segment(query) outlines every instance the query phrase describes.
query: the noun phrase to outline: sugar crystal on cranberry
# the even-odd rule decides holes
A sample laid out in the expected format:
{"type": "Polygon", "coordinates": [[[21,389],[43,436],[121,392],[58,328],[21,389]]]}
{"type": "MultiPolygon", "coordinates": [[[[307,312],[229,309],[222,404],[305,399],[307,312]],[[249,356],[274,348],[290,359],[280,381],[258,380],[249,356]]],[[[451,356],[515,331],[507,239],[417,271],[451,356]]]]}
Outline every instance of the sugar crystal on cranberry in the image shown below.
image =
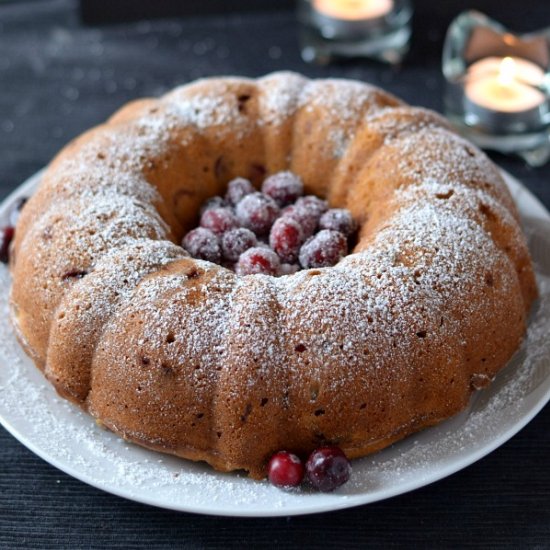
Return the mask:
{"type": "Polygon", "coordinates": [[[319,219],[319,214],[302,206],[301,207],[294,204],[286,207],[282,212],[282,217],[287,218],[287,217],[296,220],[301,227],[304,238],[310,237],[316,230],[319,219]]]}
{"type": "Polygon", "coordinates": [[[298,221],[290,217],[281,217],[276,220],[271,229],[269,240],[270,246],[279,256],[284,262],[291,263],[297,261],[300,248],[304,240],[304,234],[301,226],[298,221]]]}
{"type": "Polygon", "coordinates": [[[200,226],[210,230],[214,233],[219,235],[231,229],[238,227],[239,223],[231,208],[223,207],[214,207],[203,212],[200,221],[200,226]]]}
{"type": "Polygon", "coordinates": [[[304,268],[312,268],[329,267],[333,266],[341,260],[347,253],[347,241],[344,235],[336,231],[324,229],[308,239],[302,246],[300,250],[299,257],[300,265],[304,268]]]}
{"type": "Polygon", "coordinates": [[[260,236],[268,233],[275,220],[280,215],[280,209],[273,199],[259,192],[256,192],[245,196],[236,207],[236,214],[239,221],[242,225],[250,229],[260,236]]]}
{"type": "Polygon", "coordinates": [[[313,195],[308,195],[298,199],[296,202],[296,206],[299,208],[304,208],[309,211],[316,213],[319,217],[328,210],[328,203],[324,200],[317,197],[313,195]]]}
{"type": "Polygon", "coordinates": [[[205,201],[202,206],[200,210],[201,215],[206,211],[213,208],[226,207],[227,205],[226,201],[220,196],[213,196],[205,201]]]}
{"type": "Polygon", "coordinates": [[[303,194],[303,184],[301,178],[297,175],[289,171],[284,171],[272,175],[265,179],[262,186],[262,192],[275,200],[280,207],[284,206],[294,202],[303,194]]]}
{"type": "Polygon", "coordinates": [[[258,246],[249,249],[242,254],[241,255],[235,267],[235,270],[238,275],[250,275],[254,274],[277,275],[280,266],[280,262],[279,258],[275,252],[268,248],[258,246]]]}
{"type": "Polygon", "coordinates": [[[218,236],[208,229],[202,227],[198,227],[187,233],[182,242],[182,246],[188,251],[190,255],[196,258],[218,263],[221,261],[221,249],[218,236]]]}
{"type": "Polygon", "coordinates": [[[319,223],[319,228],[337,231],[344,234],[347,237],[351,235],[356,229],[356,224],[348,209],[330,209],[321,216],[319,223]]]}
{"type": "Polygon", "coordinates": [[[250,181],[241,177],[239,177],[232,180],[228,183],[227,191],[225,197],[226,201],[232,205],[235,206],[247,195],[256,191],[250,181]]]}
{"type": "Polygon", "coordinates": [[[238,260],[241,254],[250,248],[256,246],[257,242],[256,235],[250,230],[246,228],[235,228],[224,233],[221,238],[221,245],[224,259],[234,262],[238,260]]]}

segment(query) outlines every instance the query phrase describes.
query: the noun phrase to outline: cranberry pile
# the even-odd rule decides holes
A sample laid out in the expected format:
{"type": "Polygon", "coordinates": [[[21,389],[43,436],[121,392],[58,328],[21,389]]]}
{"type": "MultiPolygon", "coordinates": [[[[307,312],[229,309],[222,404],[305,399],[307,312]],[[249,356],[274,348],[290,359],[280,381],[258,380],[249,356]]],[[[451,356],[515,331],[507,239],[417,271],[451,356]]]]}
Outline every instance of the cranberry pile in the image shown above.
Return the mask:
{"type": "Polygon", "coordinates": [[[322,492],[330,492],[344,484],[349,480],[351,473],[351,465],[345,454],[338,446],[325,446],[312,451],[307,460],[305,466],[297,455],[286,451],[277,452],[271,458],[268,464],[268,479],[274,485],[280,487],[295,487],[301,484],[305,476],[313,487],[322,492]]]}
{"type": "Polygon", "coordinates": [[[327,202],[312,195],[303,196],[303,184],[299,176],[285,170],[264,179],[261,192],[256,191],[248,179],[236,178],[229,182],[225,197],[216,196],[208,200],[202,207],[199,227],[192,230],[185,235],[182,245],[193,257],[217,263],[233,269],[238,275],[263,274],[278,276],[293,273],[301,269],[333,266],[348,253],[348,242],[357,227],[349,211],[344,209],[329,209],[327,202]]]}

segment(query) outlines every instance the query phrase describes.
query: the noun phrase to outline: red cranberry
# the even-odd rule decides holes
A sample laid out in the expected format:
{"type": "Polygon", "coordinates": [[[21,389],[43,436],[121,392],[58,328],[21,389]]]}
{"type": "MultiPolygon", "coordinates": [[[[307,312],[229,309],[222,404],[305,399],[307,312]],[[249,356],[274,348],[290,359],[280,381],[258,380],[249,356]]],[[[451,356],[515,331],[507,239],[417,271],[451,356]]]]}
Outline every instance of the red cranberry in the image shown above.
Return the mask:
{"type": "Polygon", "coordinates": [[[234,262],[238,260],[241,254],[250,248],[256,246],[257,242],[255,234],[247,228],[237,228],[228,231],[223,234],[221,242],[223,256],[226,260],[234,262]]]}
{"type": "Polygon", "coordinates": [[[256,192],[250,181],[244,178],[236,178],[229,182],[225,198],[228,203],[235,206],[247,195],[256,192]]]}
{"type": "Polygon", "coordinates": [[[345,209],[330,209],[322,215],[319,221],[319,225],[320,229],[327,229],[337,231],[348,237],[356,230],[356,224],[349,211],[345,209]]]}
{"type": "Polygon", "coordinates": [[[303,184],[300,177],[289,171],[277,173],[265,179],[262,186],[262,192],[275,200],[280,206],[284,206],[294,202],[303,194],[303,184]]]}
{"type": "Polygon", "coordinates": [[[239,202],[236,208],[237,217],[241,224],[255,232],[258,235],[264,235],[268,233],[275,220],[279,215],[280,209],[273,199],[259,192],[247,195],[239,202]]]}
{"type": "Polygon", "coordinates": [[[311,212],[315,212],[319,217],[328,210],[328,205],[327,201],[321,199],[313,195],[309,195],[304,197],[299,198],[296,202],[296,206],[300,208],[303,207],[311,212]]]}
{"type": "Polygon", "coordinates": [[[272,248],[284,262],[291,263],[297,261],[300,248],[304,240],[301,226],[295,219],[288,217],[281,217],[276,220],[271,229],[269,243],[272,248]]]}
{"type": "Polygon", "coordinates": [[[294,454],[284,451],[280,451],[272,456],[268,464],[268,478],[271,483],[278,487],[294,487],[300,485],[304,476],[304,467],[300,459],[294,454]]]}
{"type": "Polygon", "coordinates": [[[249,249],[242,254],[241,255],[236,265],[235,270],[238,275],[264,274],[269,275],[277,275],[280,265],[280,260],[276,253],[271,249],[257,246],[249,249]]]}
{"type": "Polygon", "coordinates": [[[8,263],[9,259],[10,245],[12,241],[15,234],[14,226],[6,226],[0,230],[0,262],[4,263],[8,263]]]}
{"type": "Polygon", "coordinates": [[[200,210],[201,215],[206,211],[213,208],[220,208],[228,206],[224,199],[220,196],[213,196],[206,201],[202,206],[200,210]]]}
{"type": "Polygon", "coordinates": [[[330,492],[344,484],[349,480],[351,473],[351,465],[345,454],[339,447],[333,446],[327,446],[314,450],[310,455],[306,464],[306,470],[308,479],[315,488],[323,492],[330,492]]]}
{"type": "Polygon", "coordinates": [[[228,208],[218,207],[217,207],[206,210],[202,215],[200,221],[200,226],[210,230],[219,235],[231,229],[238,227],[238,221],[232,210],[228,208]]]}
{"type": "Polygon", "coordinates": [[[10,213],[9,220],[11,225],[14,226],[16,225],[22,209],[28,200],[28,197],[20,197],[16,202],[13,208],[10,213]]]}
{"type": "Polygon", "coordinates": [[[322,230],[306,241],[300,250],[299,257],[300,263],[303,268],[310,268],[329,267],[334,265],[347,254],[347,242],[345,236],[337,231],[327,230],[322,230]]]}
{"type": "Polygon", "coordinates": [[[218,237],[213,232],[205,228],[199,227],[186,234],[183,240],[182,245],[194,258],[201,259],[217,263],[221,262],[221,249],[218,237]]]}
{"type": "Polygon", "coordinates": [[[282,213],[282,217],[287,218],[291,218],[297,221],[300,226],[301,226],[303,235],[306,238],[312,236],[317,227],[319,219],[319,215],[303,207],[299,207],[295,205],[290,205],[285,208],[282,213]]]}

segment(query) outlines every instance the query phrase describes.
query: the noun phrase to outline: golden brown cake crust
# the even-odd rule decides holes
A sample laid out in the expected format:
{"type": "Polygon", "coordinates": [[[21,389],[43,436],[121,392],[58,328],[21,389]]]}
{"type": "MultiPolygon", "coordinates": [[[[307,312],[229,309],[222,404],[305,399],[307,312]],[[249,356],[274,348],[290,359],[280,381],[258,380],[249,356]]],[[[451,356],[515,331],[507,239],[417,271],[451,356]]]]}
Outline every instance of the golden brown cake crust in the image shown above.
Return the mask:
{"type": "Polygon", "coordinates": [[[536,289],[532,265],[513,202],[496,167],[480,151],[453,133],[441,117],[423,109],[411,108],[381,90],[362,83],[343,80],[309,80],[294,73],[276,73],[257,80],[237,78],[206,79],[178,88],[161,98],[136,101],[125,106],[108,121],[73,141],[53,160],[18,222],[12,264],[12,319],[25,349],[61,394],[80,405],[115,432],[139,444],[195,460],[204,460],[221,470],[245,469],[254,477],[263,477],[268,456],[282,448],[304,453],[324,442],[340,445],[350,457],[359,457],[452,415],[464,408],[472,391],[487,384],[519,346],[536,289]],[[361,226],[357,248],[333,268],[309,270],[278,278],[259,275],[240,277],[219,266],[190,258],[176,243],[195,224],[200,204],[210,196],[222,193],[231,177],[246,176],[258,184],[266,174],[290,168],[304,179],[307,192],[326,197],[333,206],[349,208],[361,226]]]}

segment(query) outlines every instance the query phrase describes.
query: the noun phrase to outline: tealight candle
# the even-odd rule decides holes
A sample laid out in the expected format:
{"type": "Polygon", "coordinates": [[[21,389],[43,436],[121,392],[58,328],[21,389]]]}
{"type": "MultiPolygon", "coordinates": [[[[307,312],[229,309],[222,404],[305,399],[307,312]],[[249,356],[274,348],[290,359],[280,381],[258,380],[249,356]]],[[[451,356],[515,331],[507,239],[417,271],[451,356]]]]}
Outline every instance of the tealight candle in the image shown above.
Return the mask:
{"type": "Polygon", "coordinates": [[[368,57],[391,63],[398,63],[406,53],[411,32],[410,23],[412,12],[409,0],[298,0],[298,16],[302,26],[301,40],[302,44],[302,56],[304,60],[325,63],[334,58],[347,57],[368,57]]]}
{"type": "Polygon", "coordinates": [[[443,51],[442,68],[446,81],[445,98],[445,113],[460,132],[482,148],[520,156],[533,166],[540,166],[550,160],[550,46],[547,29],[524,35],[515,34],[483,14],[475,11],[467,11],[457,16],[448,29],[443,51]]]}
{"type": "Polygon", "coordinates": [[[543,84],[544,76],[542,69],[530,61],[513,57],[490,57],[478,61],[470,66],[466,77],[465,92],[466,96],[471,102],[484,108],[499,112],[514,113],[524,112],[538,107],[544,103],[546,97],[537,87],[543,84]]]}
{"type": "Polygon", "coordinates": [[[393,0],[313,0],[313,7],[320,13],[332,18],[346,20],[370,20],[382,17],[390,13],[393,8],[393,0]]]}
{"type": "Polygon", "coordinates": [[[379,26],[383,25],[383,18],[393,10],[393,0],[312,0],[313,17],[323,36],[327,38],[349,38],[371,32],[379,26]]]}

